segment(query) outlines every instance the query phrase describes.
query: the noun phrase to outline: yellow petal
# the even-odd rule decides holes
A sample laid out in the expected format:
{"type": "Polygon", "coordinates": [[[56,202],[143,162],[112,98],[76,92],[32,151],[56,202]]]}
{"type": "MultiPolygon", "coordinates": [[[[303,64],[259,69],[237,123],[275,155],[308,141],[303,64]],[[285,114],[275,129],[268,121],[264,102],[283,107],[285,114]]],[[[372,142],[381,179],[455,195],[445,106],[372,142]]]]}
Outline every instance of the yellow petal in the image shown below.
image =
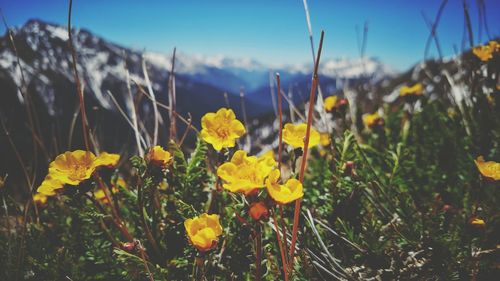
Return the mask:
{"type": "Polygon", "coordinates": [[[95,169],[94,162],[96,158],[92,152],[80,150],[70,152],[69,151],[57,156],[55,160],[49,164],[49,174],[54,178],[65,184],[73,185],[77,185],[81,182],[85,180],[90,178],[93,173],[95,169]]]}
{"type": "Polygon", "coordinates": [[[200,138],[206,142],[212,144],[215,150],[220,150],[223,148],[234,147],[237,139],[246,133],[245,127],[240,121],[236,119],[234,112],[230,109],[222,108],[215,113],[208,113],[203,116],[201,121],[202,127],[200,134],[200,138]]]}
{"type": "Polygon", "coordinates": [[[330,96],[324,99],[324,109],[328,112],[333,110],[337,103],[337,96],[330,96]]]}
{"type": "Polygon", "coordinates": [[[484,161],[484,158],[480,155],[475,161],[477,167],[479,171],[484,177],[492,179],[496,181],[500,180],[500,163],[499,163],[492,161],[484,161]]]}
{"type": "Polygon", "coordinates": [[[94,166],[97,167],[105,166],[108,167],[112,167],[116,166],[120,158],[120,155],[118,154],[111,154],[106,152],[102,152],[94,161],[94,166]]]}
{"type": "MultiPolygon", "coordinates": [[[[307,130],[307,124],[304,123],[296,125],[290,123],[286,123],[284,127],[283,132],[283,141],[288,144],[295,148],[304,148],[304,142],[307,130]]],[[[320,140],[320,135],[315,129],[311,127],[310,129],[309,142],[308,147],[310,148],[319,144],[320,140]]]]}

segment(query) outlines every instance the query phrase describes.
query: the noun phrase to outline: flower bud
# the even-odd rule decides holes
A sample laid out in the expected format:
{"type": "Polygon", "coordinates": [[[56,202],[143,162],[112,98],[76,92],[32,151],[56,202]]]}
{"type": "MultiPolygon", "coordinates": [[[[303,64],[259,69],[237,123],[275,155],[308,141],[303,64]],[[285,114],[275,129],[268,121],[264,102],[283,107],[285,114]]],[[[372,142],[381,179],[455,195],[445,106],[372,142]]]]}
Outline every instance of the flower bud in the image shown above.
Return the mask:
{"type": "Polygon", "coordinates": [[[134,242],[127,242],[122,244],[122,249],[128,252],[130,252],[134,250],[136,245],[134,242]]]}
{"type": "Polygon", "coordinates": [[[257,202],[255,202],[250,205],[249,213],[252,218],[257,221],[260,220],[267,220],[269,217],[269,212],[267,207],[263,202],[259,201],[257,202]]]}

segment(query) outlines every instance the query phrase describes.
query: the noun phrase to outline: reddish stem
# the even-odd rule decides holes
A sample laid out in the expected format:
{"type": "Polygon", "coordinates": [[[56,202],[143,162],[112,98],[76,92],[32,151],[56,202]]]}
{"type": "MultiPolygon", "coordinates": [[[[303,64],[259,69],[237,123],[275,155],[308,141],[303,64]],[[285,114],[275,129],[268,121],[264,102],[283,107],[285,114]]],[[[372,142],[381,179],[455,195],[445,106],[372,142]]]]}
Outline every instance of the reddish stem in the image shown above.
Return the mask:
{"type": "MultiPolygon", "coordinates": [[[[288,264],[287,262],[285,253],[286,249],[284,249],[282,240],[281,240],[279,232],[279,229],[275,213],[273,213],[273,219],[274,225],[276,229],[276,234],[279,247],[281,255],[283,270],[285,281],[288,281],[288,272],[287,270],[288,264]]],[[[286,235],[285,238],[286,240],[286,235]]]]}
{"type": "Polygon", "coordinates": [[[283,128],[282,107],[282,101],[281,88],[280,77],[279,73],[276,73],[277,84],[278,100],[278,104],[279,124],[279,136],[278,157],[278,167],[281,173],[282,152],[282,132],[283,128]]]}
{"type": "Polygon", "coordinates": [[[83,134],[86,150],[90,151],[88,136],[88,131],[86,123],[87,120],[85,108],[83,92],[82,90],[78,72],[77,68],[76,53],[73,45],[71,27],[72,2],[72,0],[70,0],[69,4],[68,21],[68,40],[71,51],[73,66],[74,76],[79,99],[80,110],[82,122],[82,126],[83,134]]]}
{"type": "MultiPolygon", "coordinates": [[[[324,31],[322,31],[321,34],[318,52],[315,63],[310,94],[308,115],[307,122],[306,135],[304,141],[304,149],[299,176],[299,181],[303,183],[308,153],[309,151],[310,131],[311,129],[313,116],[314,102],[316,91],[318,79],[318,68],[321,55],[322,48],[324,36],[324,31]]],[[[293,271],[293,265],[295,250],[295,246],[297,238],[299,219],[300,210],[301,204],[301,197],[295,201],[294,220],[292,232],[292,238],[289,257],[290,266],[293,271]]]]}

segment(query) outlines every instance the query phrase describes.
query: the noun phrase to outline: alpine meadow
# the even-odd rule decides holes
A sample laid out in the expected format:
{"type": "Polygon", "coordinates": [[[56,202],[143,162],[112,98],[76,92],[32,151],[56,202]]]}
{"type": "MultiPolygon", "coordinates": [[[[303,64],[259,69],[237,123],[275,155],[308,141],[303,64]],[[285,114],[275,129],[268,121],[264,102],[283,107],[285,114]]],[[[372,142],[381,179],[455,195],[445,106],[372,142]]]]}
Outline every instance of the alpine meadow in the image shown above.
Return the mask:
{"type": "Polygon", "coordinates": [[[494,0],[388,1],[224,1],[54,1],[21,0],[0,2],[2,24],[0,44],[0,281],[89,280],[258,280],[500,280],[500,3],[494,0]]]}

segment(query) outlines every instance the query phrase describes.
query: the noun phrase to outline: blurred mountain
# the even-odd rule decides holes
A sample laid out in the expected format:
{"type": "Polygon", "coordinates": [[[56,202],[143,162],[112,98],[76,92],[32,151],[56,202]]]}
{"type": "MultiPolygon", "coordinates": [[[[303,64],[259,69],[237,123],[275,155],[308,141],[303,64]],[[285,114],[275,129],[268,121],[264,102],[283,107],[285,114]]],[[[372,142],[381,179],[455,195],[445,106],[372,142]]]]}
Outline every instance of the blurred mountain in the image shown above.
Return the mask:
{"type": "MultiPolygon", "coordinates": [[[[73,72],[73,66],[66,27],[34,19],[27,22],[24,26],[12,29],[15,51],[7,32],[0,40],[0,87],[2,95],[0,106],[0,117],[5,123],[20,150],[30,146],[31,133],[26,112],[25,93],[30,97],[30,106],[35,110],[35,125],[40,133],[40,142],[50,143],[57,139],[56,148],[71,142],[73,147],[81,147],[82,136],[77,119],[79,104],[73,72]]],[[[127,69],[131,83],[131,91],[136,107],[144,123],[144,130],[152,131],[153,109],[152,103],[140,90],[148,91],[142,65],[143,59],[157,100],[164,104],[169,105],[168,91],[169,75],[172,61],[171,54],[144,52],[124,47],[106,40],[85,29],[72,29],[73,41],[77,56],[78,71],[84,92],[86,109],[91,129],[101,147],[113,151],[123,148],[133,139],[133,132],[119,111],[110,95],[112,95],[121,108],[130,116],[131,104],[128,100],[127,69]]],[[[312,64],[289,65],[272,68],[253,59],[237,59],[221,56],[188,55],[178,51],[175,62],[176,111],[187,119],[189,115],[194,125],[199,128],[201,116],[206,113],[228,105],[233,109],[239,119],[244,120],[240,92],[244,90],[246,111],[249,120],[273,111],[272,92],[276,93],[275,86],[270,84],[276,71],[281,74],[283,91],[299,106],[307,99],[311,81],[312,64]]],[[[392,71],[381,62],[369,58],[353,60],[344,59],[322,60],[320,67],[320,80],[323,93],[332,93],[348,83],[377,80],[393,75],[392,71]]],[[[161,122],[160,143],[164,143],[168,138],[168,112],[160,107],[161,122]]],[[[7,145],[0,145],[1,156],[8,151],[7,145]]],[[[178,122],[180,132],[184,132],[185,124],[178,122]]],[[[0,144],[8,144],[4,136],[0,136],[0,144]]],[[[193,134],[189,134],[187,142],[194,141],[193,134]]]]}
{"type": "MultiPolygon", "coordinates": [[[[175,63],[177,103],[178,111],[184,114],[190,113],[197,118],[206,112],[225,105],[224,92],[228,92],[228,101],[237,113],[241,113],[239,93],[241,88],[245,91],[247,98],[248,115],[253,116],[272,110],[270,91],[270,73],[281,72],[283,89],[290,89],[295,92],[294,101],[303,101],[301,93],[308,91],[312,68],[312,64],[291,65],[273,69],[252,59],[236,59],[220,56],[188,55],[178,52],[175,63]]],[[[127,92],[125,68],[129,70],[132,81],[144,86],[145,82],[141,66],[142,56],[145,58],[149,76],[159,100],[167,104],[168,77],[172,62],[171,55],[149,52],[144,53],[109,42],[84,29],[75,29],[73,34],[79,69],[86,97],[90,105],[106,110],[116,111],[107,91],[111,92],[120,104],[124,104],[124,96],[127,92]]],[[[25,83],[32,97],[43,104],[43,109],[49,116],[66,116],[69,102],[75,92],[70,90],[74,85],[71,56],[67,41],[68,37],[66,27],[60,26],[37,20],[30,20],[23,26],[13,30],[14,40],[24,73],[25,83]]],[[[375,59],[354,60],[340,59],[322,61],[320,68],[322,85],[328,91],[332,91],[350,80],[369,79],[384,77],[393,73],[390,69],[375,59]]],[[[4,89],[11,89],[3,94],[18,97],[18,102],[22,103],[22,97],[17,88],[24,84],[15,54],[7,35],[0,38],[0,85],[4,89]]]]}

